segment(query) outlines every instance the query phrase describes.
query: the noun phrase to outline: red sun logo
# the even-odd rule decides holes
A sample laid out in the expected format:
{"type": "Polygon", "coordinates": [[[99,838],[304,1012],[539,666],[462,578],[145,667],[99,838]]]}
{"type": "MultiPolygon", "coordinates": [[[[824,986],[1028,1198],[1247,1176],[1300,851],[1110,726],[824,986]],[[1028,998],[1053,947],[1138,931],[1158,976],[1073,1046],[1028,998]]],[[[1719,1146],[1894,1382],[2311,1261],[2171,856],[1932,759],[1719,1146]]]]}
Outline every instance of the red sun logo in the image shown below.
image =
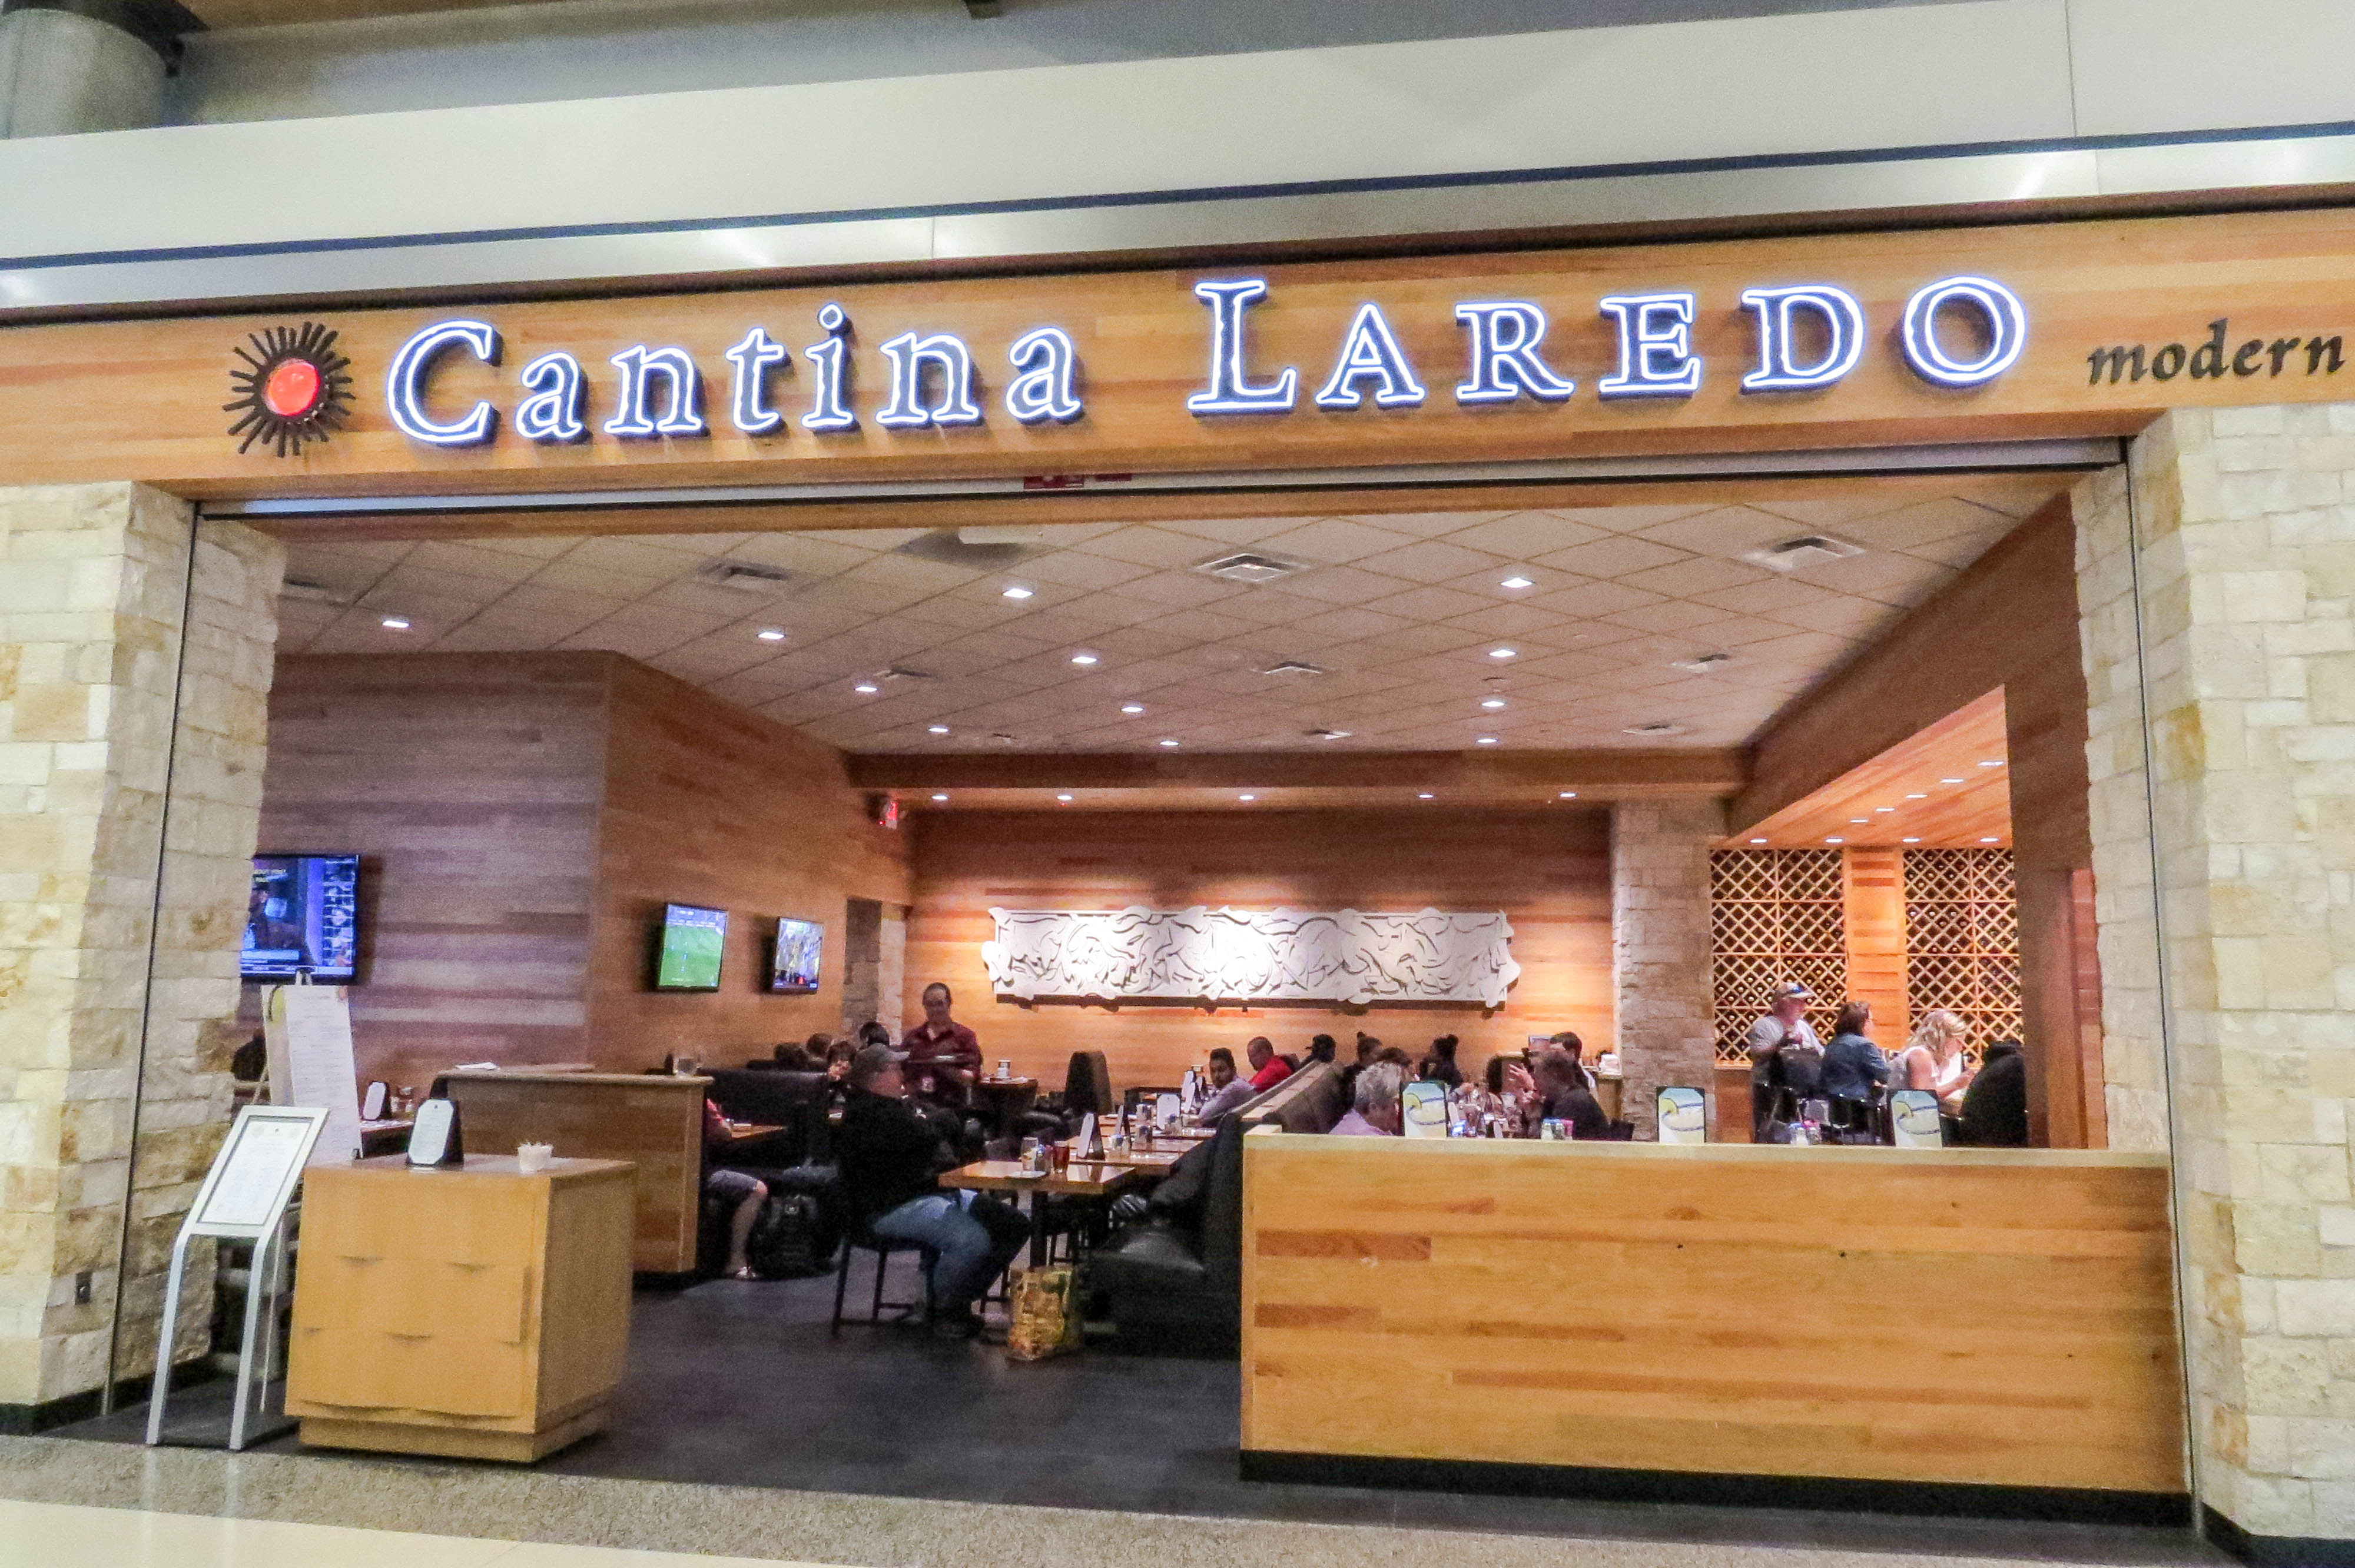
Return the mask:
{"type": "Polygon", "coordinates": [[[334,350],[338,334],[316,323],[305,323],[300,328],[274,327],[249,335],[248,345],[233,351],[245,366],[230,374],[235,396],[222,409],[240,416],[227,433],[243,437],[238,450],[241,454],[259,442],[273,450],[275,456],[299,455],[306,444],[324,440],[347,418],[352,401],[348,358],[334,350]]]}

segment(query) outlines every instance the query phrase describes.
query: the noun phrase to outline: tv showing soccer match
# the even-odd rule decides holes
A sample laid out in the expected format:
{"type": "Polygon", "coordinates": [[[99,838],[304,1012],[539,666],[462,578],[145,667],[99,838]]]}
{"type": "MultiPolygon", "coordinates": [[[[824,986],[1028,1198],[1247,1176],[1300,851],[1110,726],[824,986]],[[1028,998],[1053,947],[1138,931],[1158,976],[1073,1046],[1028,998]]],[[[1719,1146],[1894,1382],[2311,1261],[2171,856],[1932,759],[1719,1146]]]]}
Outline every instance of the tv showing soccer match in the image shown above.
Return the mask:
{"type": "Polygon", "coordinates": [[[655,953],[654,990],[666,991],[716,991],[719,984],[728,919],[725,910],[667,903],[665,906],[655,953]]]}
{"type": "Polygon", "coordinates": [[[357,890],[360,857],[356,854],[271,854],[253,857],[248,920],[241,942],[241,976],[250,980],[293,980],[305,974],[318,983],[350,984],[357,980],[359,927],[357,890]]]}
{"type": "Polygon", "coordinates": [[[769,988],[773,992],[790,993],[815,992],[818,989],[824,927],[821,923],[792,918],[779,918],[775,936],[769,988]]]}

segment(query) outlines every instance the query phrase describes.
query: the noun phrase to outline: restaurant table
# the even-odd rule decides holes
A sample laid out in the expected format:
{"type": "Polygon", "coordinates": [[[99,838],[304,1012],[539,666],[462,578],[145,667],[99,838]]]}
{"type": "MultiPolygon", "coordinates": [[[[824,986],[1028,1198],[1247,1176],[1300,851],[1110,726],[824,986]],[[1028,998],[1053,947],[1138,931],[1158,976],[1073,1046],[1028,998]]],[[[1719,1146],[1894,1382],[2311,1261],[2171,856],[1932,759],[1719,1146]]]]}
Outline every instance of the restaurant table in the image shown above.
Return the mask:
{"type": "Polygon", "coordinates": [[[1062,1196],[1104,1201],[1124,1186],[1146,1173],[1139,1167],[1074,1159],[1061,1174],[1029,1173],[1019,1160],[985,1160],[940,1175],[939,1185],[947,1188],[1028,1194],[1028,1211],[1031,1224],[1030,1266],[1044,1266],[1048,1259],[1047,1198],[1062,1196]]]}
{"type": "Polygon", "coordinates": [[[1035,1100],[1039,1081],[1030,1077],[1001,1077],[987,1075],[975,1079],[975,1099],[980,1102],[987,1119],[997,1133],[1002,1135],[1009,1131],[1013,1123],[1035,1100]]]}

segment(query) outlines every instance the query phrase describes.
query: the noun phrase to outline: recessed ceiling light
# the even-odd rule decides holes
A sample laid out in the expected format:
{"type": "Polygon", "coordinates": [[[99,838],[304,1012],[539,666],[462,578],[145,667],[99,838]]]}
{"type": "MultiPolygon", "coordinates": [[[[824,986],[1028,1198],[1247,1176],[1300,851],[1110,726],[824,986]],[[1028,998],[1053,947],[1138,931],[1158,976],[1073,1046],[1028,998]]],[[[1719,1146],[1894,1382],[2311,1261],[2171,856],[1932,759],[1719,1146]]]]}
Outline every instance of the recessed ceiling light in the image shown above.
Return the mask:
{"type": "Polygon", "coordinates": [[[1082,652],[1072,655],[1070,662],[1074,665],[1086,666],[1093,666],[1099,662],[1098,655],[1088,652],[1082,652]]]}
{"type": "Polygon", "coordinates": [[[1499,743],[1499,737],[1493,735],[1476,736],[1476,743],[1484,746],[1492,746],[1499,743]]]}
{"type": "Polygon", "coordinates": [[[1869,822],[1869,819],[1860,818],[1859,819],[1849,819],[1851,825],[1864,825],[1869,822]]]}
{"type": "Polygon", "coordinates": [[[1942,784],[1950,785],[1958,785],[1966,781],[1963,778],[1944,778],[1939,780],[1942,784]]]}
{"type": "Polygon", "coordinates": [[[1056,798],[1060,803],[1069,803],[1072,801],[1073,796],[1068,793],[1060,793],[1056,798]]]}
{"type": "Polygon", "coordinates": [[[1505,708],[1508,705],[1507,700],[1500,697],[1491,697],[1481,700],[1480,706],[1485,709],[1497,710],[1505,708]]]}
{"type": "Polygon", "coordinates": [[[1244,802],[1255,801],[1257,798],[1254,793],[1242,793],[1238,796],[1239,800],[1244,802]]]}
{"type": "Polygon", "coordinates": [[[1418,800],[1430,800],[1434,799],[1434,795],[1430,792],[1418,792],[1418,800]]]}
{"type": "Polygon", "coordinates": [[[1724,668],[1737,662],[1732,654],[1720,652],[1699,654],[1688,659],[1670,662],[1670,667],[1696,673],[1709,673],[1724,668]]]}
{"type": "Polygon", "coordinates": [[[1905,843],[1919,843],[1922,840],[1918,837],[1906,837],[1901,841],[1905,843]]]}
{"type": "Polygon", "coordinates": [[[854,691],[859,694],[875,694],[879,692],[879,686],[872,682],[863,681],[855,684],[854,691]]]}
{"type": "Polygon", "coordinates": [[[1304,737],[1325,741],[1331,741],[1350,737],[1354,732],[1342,729],[1327,727],[1321,727],[1305,732],[1304,737]]]}
{"type": "Polygon", "coordinates": [[[2002,759],[1989,759],[1978,761],[1977,766],[1981,768],[1997,768],[2004,765],[2002,759]]]}
{"type": "Polygon", "coordinates": [[[1178,739],[1172,737],[1163,737],[1156,743],[1163,747],[1177,747],[1180,743],[1178,739]]]}
{"type": "Polygon", "coordinates": [[[1524,576],[1516,574],[1502,580],[1499,586],[1505,589],[1513,590],[1526,589],[1534,586],[1533,580],[1524,576]]]}
{"type": "Polygon", "coordinates": [[[1488,657],[1497,660],[1508,660],[1517,657],[1518,650],[1508,647],[1498,647],[1488,651],[1488,657]]]}
{"type": "Polygon", "coordinates": [[[1002,590],[1001,597],[1008,599],[1022,600],[1033,597],[1034,590],[1027,587],[1016,585],[1007,587],[1002,590]]]}
{"type": "Polygon", "coordinates": [[[1133,702],[1123,705],[1120,710],[1124,715],[1137,715],[1144,714],[1146,710],[1144,705],[1133,702]]]}
{"type": "Polygon", "coordinates": [[[1894,812],[1896,808],[1884,806],[1873,809],[1876,814],[1882,814],[1894,812]]]}
{"type": "Polygon", "coordinates": [[[1557,798],[1566,800],[1577,798],[1577,791],[1561,791],[1557,798]]]}
{"type": "Polygon", "coordinates": [[[1984,844],[1995,844],[2000,842],[1998,837],[1990,836],[1981,838],[1978,842],[1984,844]]]}
{"type": "Polygon", "coordinates": [[[931,798],[933,802],[947,802],[951,797],[944,793],[934,793],[931,798]]]}
{"type": "Polygon", "coordinates": [[[1828,836],[1825,841],[1828,844],[1840,844],[1844,842],[1843,838],[1837,836],[1828,836]]]}
{"type": "Polygon", "coordinates": [[[950,726],[943,725],[933,725],[928,726],[928,733],[937,736],[944,736],[951,733],[950,726]]]}
{"type": "Polygon", "coordinates": [[[1926,793],[1908,793],[1904,798],[1911,800],[1928,799],[1926,793]]]}
{"type": "Polygon", "coordinates": [[[773,627],[760,629],[755,634],[758,639],[764,641],[775,642],[786,640],[787,634],[783,629],[773,627]]]}
{"type": "Polygon", "coordinates": [[[411,622],[404,617],[389,616],[382,619],[380,624],[385,629],[396,630],[406,630],[411,629],[411,622]]]}
{"type": "Polygon", "coordinates": [[[1770,842],[1765,838],[1758,837],[1748,840],[1750,843],[1755,845],[1762,845],[1770,842]]]}

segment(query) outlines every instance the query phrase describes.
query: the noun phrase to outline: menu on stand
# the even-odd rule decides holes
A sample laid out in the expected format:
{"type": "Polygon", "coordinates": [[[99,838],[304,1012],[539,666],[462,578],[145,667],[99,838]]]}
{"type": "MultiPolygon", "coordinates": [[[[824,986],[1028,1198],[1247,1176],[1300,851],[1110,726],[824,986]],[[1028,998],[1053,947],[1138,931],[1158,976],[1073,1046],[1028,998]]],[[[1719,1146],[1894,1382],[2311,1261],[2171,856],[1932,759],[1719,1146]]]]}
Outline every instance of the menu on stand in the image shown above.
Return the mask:
{"type": "Polygon", "coordinates": [[[326,1123],[311,1155],[312,1163],[344,1163],[359,1158],[362,1145],[357,1074],[346,992],[339,987],[293,985],[276,988],[266,994],[264,1016],[271,1093],[273,1105],[322,1108],[327,1112],[326,1123]]]}

